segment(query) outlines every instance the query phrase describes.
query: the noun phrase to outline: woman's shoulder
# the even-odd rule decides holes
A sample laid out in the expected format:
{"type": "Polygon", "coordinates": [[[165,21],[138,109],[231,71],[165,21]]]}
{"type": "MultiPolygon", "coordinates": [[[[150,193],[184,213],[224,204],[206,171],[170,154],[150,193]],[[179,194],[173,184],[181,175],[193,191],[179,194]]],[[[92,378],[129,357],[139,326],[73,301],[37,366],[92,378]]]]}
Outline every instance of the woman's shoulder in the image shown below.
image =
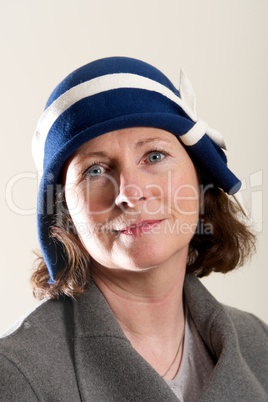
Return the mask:
{"type": "Polygon", "coordinates": [[[77,400],[77,395],[75,373],[72,357],[73,328],[72,311],[72,302],[68,299],[62,299],[55,301],[49,300],[44,302],[28,315],[20,321],[20,323],[10,331],[5,333],[0,340],[0,384],[1,392],[0,401],[17,400],[19,394],[21,401],[54,400],[77,400]],[[59,387],[59,382],[64,384],[64,387],[59,387]]]}
{"type": "Polygon", "coordinates": [[[71,303],[69,303],[67,299],[61,299],[57,300],[45,300],[38,304],[35,308],[20,319],[10,328],[1,335],[0,340],[0,355],[7,353],[14,353],[25,350],[29,351],[43,347],[49,343],[53,343],[53,340],[59,339],[66,331],[65,319],[71,312],[71,303]]]}
{"type": "Polygon", "coordinates": [[[241,335],[244,339],[246,334],[251,334],[255,336],[257,335],[262,336],[268,340],[268,325],[254,314],[232,307],[228,306],[223,306],[226,310],[236,329],[237,333],[241,335]]]}
{"type": "Polygon", "coordinates": [[[268,360],[268,326],[254,314],[242,311],[232,307],[225,307],[235,329],[235,340],[241,356],[247,364],[247,367],[251,369],[260,383],[262,383],[267,393],[267,382],[268,368],[267,364],[268,360]]]}
{"type": "Polygon", "coordinates": [[[20,318],[13,322],[13,324],[2,332],[0,334],[0,345],[2,341],[2,340],[6,338],[11,335],[14,335],[17,331],[19,332],[24,329],[24,324],[27,328],[27,323],[26,325],[27,320],[30,320],[37,316],[40,312],[44,311],[43,305],[47,304],[49,300],[43,299],[35,304],[35,305],[23,314],[20,318]]]}

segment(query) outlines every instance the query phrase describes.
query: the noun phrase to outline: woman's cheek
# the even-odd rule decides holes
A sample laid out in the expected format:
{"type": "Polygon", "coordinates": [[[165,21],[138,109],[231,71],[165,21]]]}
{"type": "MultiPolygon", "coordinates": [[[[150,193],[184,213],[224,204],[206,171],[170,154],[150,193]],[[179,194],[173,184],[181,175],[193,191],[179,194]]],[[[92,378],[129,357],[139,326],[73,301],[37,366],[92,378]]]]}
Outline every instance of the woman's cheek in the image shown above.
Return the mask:
{"type": "Polygon", "coordinates": [[[189,184],[183,184],[178,187],[174,193],[174,207],[177,212],[181,215],[189,216],[193,216],[193,217],[199,214],[199,195],[197,187],[189,184]]]}
{"type": "Polygon", "coordinates": [[[83,198],[83,202],[86,207],[87,214],[91,213],[96,214],[109,213],[115,206],[115,199],[118,192],[118,186],[112,177],[108,176],[103,178],[95,180],[91,182],[86,182],[83,187],[81,197],[83,198]]]}

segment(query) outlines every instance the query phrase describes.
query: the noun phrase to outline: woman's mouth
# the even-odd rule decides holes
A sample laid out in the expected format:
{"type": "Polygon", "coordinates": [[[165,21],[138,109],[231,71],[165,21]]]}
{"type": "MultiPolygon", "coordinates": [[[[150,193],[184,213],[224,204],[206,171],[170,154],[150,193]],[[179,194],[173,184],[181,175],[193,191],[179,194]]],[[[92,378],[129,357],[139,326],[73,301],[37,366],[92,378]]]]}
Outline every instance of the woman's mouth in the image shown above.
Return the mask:
{"type": "Polygon", "coordinates": [[[140,222],[136,224],[133,224],[122,229],[117,232],[120,234],[132,236],[138,236],[145,233],[154,232],[156,233],[157,230],[159,230],[160,223],[164,220],[162,219],[160,220],[148,220],[140,222]]]}

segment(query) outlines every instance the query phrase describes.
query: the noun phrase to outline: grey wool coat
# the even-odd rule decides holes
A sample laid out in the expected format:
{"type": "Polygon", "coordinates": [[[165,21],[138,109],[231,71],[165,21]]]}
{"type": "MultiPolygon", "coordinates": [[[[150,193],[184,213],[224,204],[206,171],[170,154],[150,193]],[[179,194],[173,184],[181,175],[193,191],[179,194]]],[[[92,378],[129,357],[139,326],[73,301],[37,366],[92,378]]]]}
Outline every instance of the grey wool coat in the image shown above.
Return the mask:
{"type": "MultiPolygon", "coordinates": [[[[87,292],[76,301],[67,298],[56,301],[46,301],[27,317],[15,331],[0,340],[0,402],[27,402],[41,401],[48,402],[58,401],[71,402],[81,401],[102,402],[174,402],[179,400],[166,383],[142,357],[134,350],[122,331],[100,291],[92,281],[87,292]]],[[[193,276],[186,276],[184,290],[187,303],[195,325],[215,360],[216,364],[212,374],[200,397],[199,402],[268,402],[268,327],[254,316],[222,305],[207,291],[198,279],[193,276]]]]}

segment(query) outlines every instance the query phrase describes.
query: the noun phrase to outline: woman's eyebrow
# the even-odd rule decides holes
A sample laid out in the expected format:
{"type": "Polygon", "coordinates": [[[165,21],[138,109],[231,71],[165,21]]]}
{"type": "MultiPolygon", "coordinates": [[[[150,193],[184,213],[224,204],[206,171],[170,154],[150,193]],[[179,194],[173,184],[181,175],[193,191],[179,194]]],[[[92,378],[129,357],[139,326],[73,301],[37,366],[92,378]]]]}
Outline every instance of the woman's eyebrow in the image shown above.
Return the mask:
{"type": "Polygon", "coordinates": [[[135,148],[138,148],[143,146],[144,145],[149,144],[156,141],[166,142],[171,143],[171,140],[167,139],[169,138],[157,137],[153,137],[151,138],[147,138],[139,141],[135,144],[135,148]]]}
{"type": "Polygon", "coordinates": [[[94,151],[92,152],[85,152],[81,154],[82,156],[91,157],[97,157],[95,156],[102,157],[107,157],[108,155],[109,154],[104,151],[94,151]]]}
{"type": "Polygon", "coordinates": [[[78,160],[73,164],[76,165],[77,165],[86,158],[92,158],[101,157],[108,158],[108,153],[107,153],[103,151],[96,151],[94,152],[80,152],[78,160]]]}

